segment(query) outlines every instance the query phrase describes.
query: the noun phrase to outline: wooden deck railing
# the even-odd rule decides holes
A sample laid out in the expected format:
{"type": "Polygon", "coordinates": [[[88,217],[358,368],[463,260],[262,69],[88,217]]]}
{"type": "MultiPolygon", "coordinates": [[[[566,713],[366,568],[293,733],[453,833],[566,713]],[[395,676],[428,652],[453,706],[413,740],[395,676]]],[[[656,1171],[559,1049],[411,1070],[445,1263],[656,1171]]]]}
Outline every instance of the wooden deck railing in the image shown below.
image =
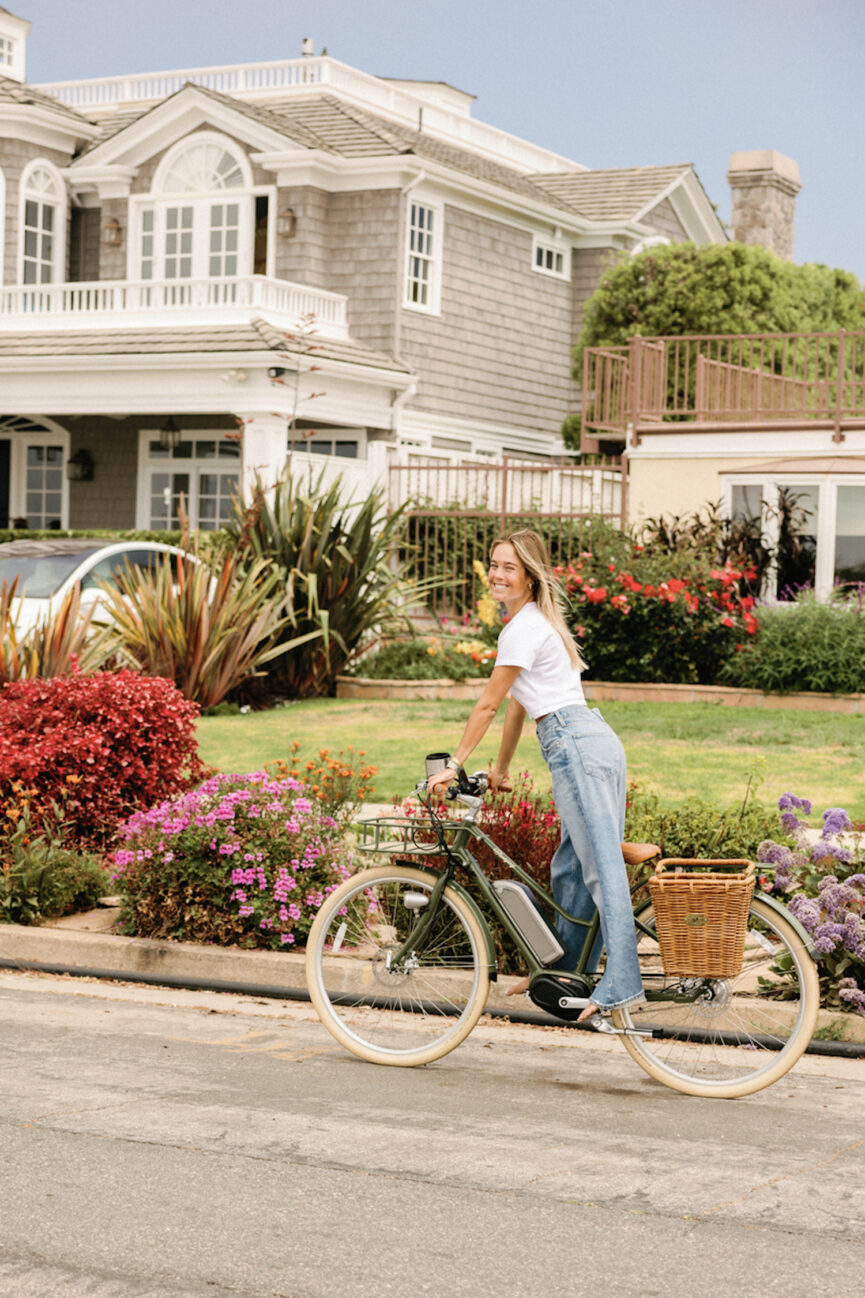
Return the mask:
{"type": "Polygon", "coordinates": [[[606,437],[637,443],[651,432],[679,432],[822,427],[832,432],[833,440],[841,442],[847,429],[865,426],[865,332],[840,331],[827,333],[727,335],[692,335],[676,337],[636,337],[624,346],[585,349],[583,375],[583,439],[606,437]]]}

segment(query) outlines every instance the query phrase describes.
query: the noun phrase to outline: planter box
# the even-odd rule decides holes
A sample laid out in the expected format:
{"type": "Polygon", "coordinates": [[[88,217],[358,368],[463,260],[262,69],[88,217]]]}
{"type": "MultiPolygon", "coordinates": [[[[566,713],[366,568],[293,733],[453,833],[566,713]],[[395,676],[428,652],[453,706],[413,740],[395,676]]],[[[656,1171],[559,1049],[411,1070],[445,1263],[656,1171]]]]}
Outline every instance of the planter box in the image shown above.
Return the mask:
{"type": "MultiPolygon", "coordinates": [[[[736,687],[603,682],[586,680],[583,685],[587,701],[594,703],[606,701],[710,702],[728,706],[792,710],[811,710],[865,715],[865,694],[837,695],[815,693],[771,694],[736,687]]],[[[337,680],[337,699],[467,700],[476,700],[486,683],[486,678],[473,678],[459,683],[446,679],[419,681],[395,680],[378,680],[360,677],[340,676],[337,680]]]]}

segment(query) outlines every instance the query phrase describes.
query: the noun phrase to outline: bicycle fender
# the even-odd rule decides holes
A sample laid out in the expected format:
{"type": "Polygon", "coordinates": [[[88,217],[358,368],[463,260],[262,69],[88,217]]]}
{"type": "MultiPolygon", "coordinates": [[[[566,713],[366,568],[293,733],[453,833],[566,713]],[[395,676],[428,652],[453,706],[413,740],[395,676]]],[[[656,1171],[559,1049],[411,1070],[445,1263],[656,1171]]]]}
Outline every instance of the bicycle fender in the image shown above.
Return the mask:
{"type": "MultiPolygon", "coordinates": [[[[460,899],[473,913],[478,923],[484,938],[489,976],[492,982],[497,980],[497,960],[494,942],[488,921],[480,907],[473,897],[456,880],[451,880],[447,886],[459,895],[460,899]]],[[[428,866],[413,864],[412,868],[418,869],[433,876],[437,876],[440,872],[428,866]]]]}
{"type": "Polygon", "coordinates": [[[796,932],[811,957],[816,961],[816,952],[813,941],[801,923],[789,910],[784,904],[769,894],[755,892],[753,900],[758,900],[782,917],[796,932]]]}

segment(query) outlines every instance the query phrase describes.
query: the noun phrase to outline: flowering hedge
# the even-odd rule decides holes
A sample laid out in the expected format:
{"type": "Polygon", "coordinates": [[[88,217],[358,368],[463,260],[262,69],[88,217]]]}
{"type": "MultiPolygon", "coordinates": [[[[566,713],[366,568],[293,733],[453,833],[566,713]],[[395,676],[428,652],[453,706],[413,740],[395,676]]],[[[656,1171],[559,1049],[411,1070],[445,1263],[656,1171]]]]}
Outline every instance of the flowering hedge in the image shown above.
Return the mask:
{"type": "Polygon", "coordinates": [[[722,666],[757,631],[753,596],[743,593],[743,584],[754,576],[728,563],[719,568],[691,560],[683,575],[675,575],[670,556],[648,556],[641,545],[633,548],[630,564],[609,561],[603,574],[588,551],[558,572],[571,608],[567,619],[588,663],[591,677],[602,680],[708,684],[716,681],[722,666]]]}
{"type": "Polygon", "coordinates": [[[132,816],[119,830],[123,846],[114,854],[115,880],[123,898],[126,930],[139,936],[282,949],[304,941],[322,901],[350,874],[335,820],[319,813],[305,786],[291,775],[278,780],[262,771],[249,774],[220,774],[205,781],[199,788],[132,816]]]}
{"type": "Polygon", "coordinates": [[[764,867],[759,881],[764,891],[781,895],[813,940],[819,963],[823,1004],[865,1014],[865,875],[862,871],[865,842],[862,834],[852,834],[850,818],[842,807],[824,810],[819,837],[802,817],[811,816],[811,802],[786,792],[779,801],[781,830],[793,840],[794,847],[769,839],[759,845],[757,857],[764,867]]]}
{"type": "Polygon", "coordinates": [[[187,788],[201,779],[205,771],[198,756],[195,723],[199,711],[170,681],[125,671],[12,682],[0,688],[0,797],[9,793],[16,782],[31,790],[33,802],[54,803],[63,810],[64,834],[79,847],[104,847],[112,841],[118,821],[134,811],[187,788]]]}

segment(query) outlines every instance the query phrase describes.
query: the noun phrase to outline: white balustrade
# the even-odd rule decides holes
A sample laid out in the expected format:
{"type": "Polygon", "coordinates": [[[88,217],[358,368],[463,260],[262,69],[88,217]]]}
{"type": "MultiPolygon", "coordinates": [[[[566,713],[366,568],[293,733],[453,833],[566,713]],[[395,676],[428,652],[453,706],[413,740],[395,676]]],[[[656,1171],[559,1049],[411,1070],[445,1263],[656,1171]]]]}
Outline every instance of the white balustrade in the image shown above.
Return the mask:
{"type": "Polygon", "coordinates": [[[173,323],[214,325],[246,322],[258,314],[277,326],[295,329],[306,319],[311,319],[316,333],[328,338],[348,338],[346,296],[260,275],[221,279],[177,279],[165,281],[105,281],[7,286],[0,288],[0,329],[11,327],[30,330],[55,330],[83,327],[153,327],[173,323]]]}

